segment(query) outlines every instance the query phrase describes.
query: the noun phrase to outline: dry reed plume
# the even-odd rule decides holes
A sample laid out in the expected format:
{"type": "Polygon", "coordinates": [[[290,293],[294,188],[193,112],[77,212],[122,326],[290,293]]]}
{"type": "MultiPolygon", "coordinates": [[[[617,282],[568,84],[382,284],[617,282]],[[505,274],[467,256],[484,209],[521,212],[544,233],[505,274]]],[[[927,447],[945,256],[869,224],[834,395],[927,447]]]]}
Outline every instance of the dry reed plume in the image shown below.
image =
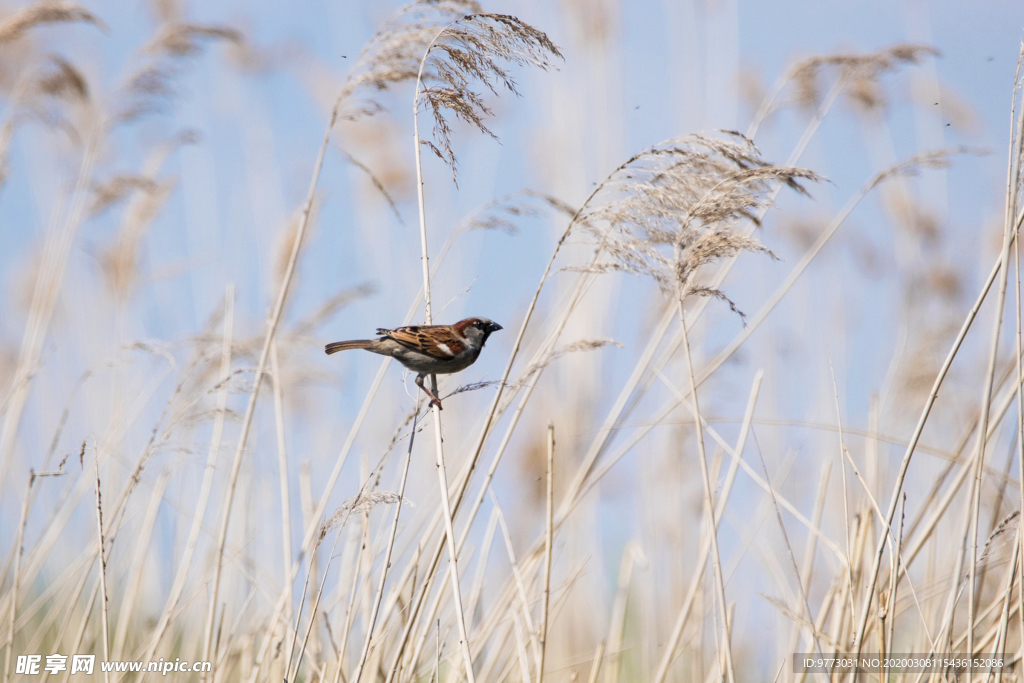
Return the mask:
{"type": "MultiPolygon", "coordinates": [[[[792,666],[792,654],[1006,652],[1018,670],[982,672],[971,680],[1019,680],[1023,638],[1024,369],[1017,238],[1024,221],[1024,113],[1021,67],[1015,75],[1005,181],[997,210],[969,196],[972,220],[999,213],[998,231],[978,225],[964,248],[945,207],[915,180],[982,161],[965,145],[915,152],[896,163],[880,152],[860,174],[841,164],[826,201],[812,200],[805,188],[824,179],[800,160],[814,140],[849,134],[848,147],[890,152],[905,140],[887,115],[915,100],[892,93],[889,76],[939,56],[929,45],[900,44],[874,52],[813,56],[787,69],[759,105],[747,132],[686,133],[644,149],[601,177],[587,166],[617,107],[567,106],[570,80],[589,99],[616,57],[609,3],[595,9],[564,49],[534,25],[467,0],[417,0],[393,11],[353,59],[319,131],[317,151],[275,131],[278,122],[249,97],[278,66],[233,25],[193,21],[174,0],[154,1],[152,33],[136,41],[123,68],[107,68],[46,33],[57,25],[122,42],[90,6],[45,0],[0,16],[0,182],[0,211],[10,223],[30,222],[13,185],[44,207],[39,239],[11,240],[27,284],[21,307],[7,291],[0,340],[0,528],[0,640],[2,683],[23,679],[24,654],[91,653],[104,660],[212,662],[212,671],[181,680],[310,683],[529,681],[810,681],[792,666]],[[318,349],[330,325],[359,328],[432,318],[451,296],[445,316],[486,303],[508,331],[490,342],[479,365],[444,388],[445,418],[402,392],[395,367],[325,364],[318,349]],[[467,173],[465,147],[496,136],[491,97],[528,91],[519,81],[534,78],[557,94],[527,104],[565,107],[503,149],[492,196],[470,198],[482,208],[463,216],[447,174],[467,173]],[[331,141],[342,118],[348,145],[364,132],[416,145],[388,161],[404,173],[381,173],[331,141]],[[542,186],[508,193],[505,172],[522,170],[537,183],[548,165],[569,202],[542,186]],[[176,128],[224,112],[237,139],[176,128]],[[857,111],[854,133],[822,127],[845,97],[857,111]],[[346,186],[337,163],[354,164],[373,200],[346,186]],[[401,218],[414,208],[400,178],[415,178],[418,233],[401,218]],[[797,240],[780,240],[776,217],[784,213],[801,226],[797,240]],[[217,94],[184,78],[209,67],[217,94]],[[163,117],[188,97],[203,105],[178,118],[163,117]],[[754,136],[772,113],[779,137],[754,136]],[[389,117],[389,128],[363,129],[369,116],[389,117]],[[744,254],[775,259],[758,272],[744,254]],[[423,166],[424,146],[443,163],[423,166]],[[975,247],[987,270],[974,277],[975,247]],[[216,43],[233,49],[221,66],[216,43]]],[[[893,669],[878,676],[909,682],[919,675],[893,669]]],[[[109,676],[110,681],[153,680],[141,673],[109,676]]],[[[59,669],[38,680],[78,679],[59,669]]]]}
{"type": "Polygon", "coordinates": [[[752,142],[739,133],[725,131],[720,138],[696,134],[667,141],[641,153],[624,163],[605,181],[596,199],[574,219],[595,237],[598,251],[608,257],[593,264],[569,269],[586,272],[623,272],[650,276],[667,292],[680,288],[682,298],[692,295],[713,297],[726,301],[734,312],[741,313],[734,303],[718,288],[699,285],[693,280],[698,270],[706,264],[744,252],[758,252],[776,256],[755,239],[734,229],[739,221],[761,222],[757,215],[770,205],[769,191],[773,183],[780,183],[806,195],[800,180],[818,181],[822,178],[809,169],[775,166],[763,160],[752,142]]]}

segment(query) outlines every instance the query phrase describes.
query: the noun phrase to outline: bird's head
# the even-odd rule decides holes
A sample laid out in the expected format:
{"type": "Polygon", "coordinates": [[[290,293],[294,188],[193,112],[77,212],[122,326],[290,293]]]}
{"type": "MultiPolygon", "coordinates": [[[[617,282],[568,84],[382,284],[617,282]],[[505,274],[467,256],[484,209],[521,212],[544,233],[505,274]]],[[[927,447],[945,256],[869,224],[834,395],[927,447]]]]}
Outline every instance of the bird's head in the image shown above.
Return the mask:
{"type": "Polygon", "coordinates": [[[487,318],[476,317],[472,317],[460,321],[454,325],[456,331],[465,338],[474,342],[478,342],[482,347],[492,332],[503,329],[502,326],[487,318]]]}

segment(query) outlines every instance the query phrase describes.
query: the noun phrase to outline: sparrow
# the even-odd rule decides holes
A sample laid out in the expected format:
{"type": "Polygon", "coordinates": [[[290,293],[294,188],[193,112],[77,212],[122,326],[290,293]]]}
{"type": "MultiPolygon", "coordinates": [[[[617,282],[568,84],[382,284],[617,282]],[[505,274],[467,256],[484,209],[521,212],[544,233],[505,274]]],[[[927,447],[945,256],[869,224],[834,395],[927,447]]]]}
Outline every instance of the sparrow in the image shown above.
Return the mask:
{"type": "Polygon", "coordinates": [[[430,405],[442,410],[441,399],[423,384],[426,375],[455,373],[465,369],[474,363],[491,333],[503,329],[500,325],[486,318],[471,317],[450,325],[416,325],[391,329],[377,328],[378,339],[344,341],[327,344],[325,350],[328,355],[347,349],[364,349],[374,353],[393,357],[409,369],[418,373],[415,382],[430,398],[430,405]]]}

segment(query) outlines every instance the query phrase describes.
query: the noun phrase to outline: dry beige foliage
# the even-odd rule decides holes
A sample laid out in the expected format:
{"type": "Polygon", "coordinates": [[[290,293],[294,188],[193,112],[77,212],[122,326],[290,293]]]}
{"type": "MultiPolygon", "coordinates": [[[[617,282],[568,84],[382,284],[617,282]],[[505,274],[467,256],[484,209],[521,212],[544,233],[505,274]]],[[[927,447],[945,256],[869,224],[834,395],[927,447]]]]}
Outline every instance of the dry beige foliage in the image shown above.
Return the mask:
{"type": "Polygon", "coordinates": [[[46,95],[60,99],[72,101],[86,101],[89,97],[89,91],[87,83],[84,77],[73,65],[63,58],[58,56],[52,56],[49,61],[48,67],[40,76],[37,83],[40,92],[46,95]]]}
{"type": "Polygon", "coordinates": [[[723,131],[721,136],[692,135],[666,141],[629,159],[606,180],[593,205],[583,210],[577,220],[595,239],[605,258],[592,265],[573,267],[569,270],[601,273],[619,271],[652,277],[666,292],[678,288],[684,298],[689,295],[712,296],[725,301],[739,314],[735,304],[720,290],[698,285],[694,278],[699,269],[709,262],[745,251],[773,254],[758,241],[734,229],[739,221],[757,221],[756,214],[769,203],[769,190],[774,183],[782,183],[802,194],[806,193],[799,181],[818,181],[822,178],[807,169],[773,165],[763,160],[752,142],[737,132],[723,131]]]}
{"type": "Polygon", "coordinates": [[[43,24],[56,23],[83,22],[92,24],[102,29],[106,29],[105,24],[93,14],[77,3],[54,1],[47,1],[28,6],[21,10],[9,16],[0,23],[0,44],[16,40],[21,37],[30,29],[43,24]]]}
{"type": "Polygon", "coordinates": [[[201,50],[202,41],[209,40],[223,40],[235,43],[241,43],[243,39],[240,32],[230,27],[206,25],[184,22],[172,22],[162,26],[156,35],[146,47],[146,51],[157,54],[164,53],[179,57],[193,55],[201,50]]]}
{"type": "Polygon", "coordinates": [[[894,71],[901,66],[919,64],[926,56],[939,56],[939,51],[929,45],[900,44],[870,53],[852,53],[816,55],[800,61],[789,70],[788,76],[795,84],[798,104],[805,107],[815,106],[821,100],[820,81],[822,76],[827,73],[837,74],[848,79],[852,86],[848,93],[852,100],[865,110],[879,108],[885,104],[885,98],[879,84],[881,76],[894,71]]]}

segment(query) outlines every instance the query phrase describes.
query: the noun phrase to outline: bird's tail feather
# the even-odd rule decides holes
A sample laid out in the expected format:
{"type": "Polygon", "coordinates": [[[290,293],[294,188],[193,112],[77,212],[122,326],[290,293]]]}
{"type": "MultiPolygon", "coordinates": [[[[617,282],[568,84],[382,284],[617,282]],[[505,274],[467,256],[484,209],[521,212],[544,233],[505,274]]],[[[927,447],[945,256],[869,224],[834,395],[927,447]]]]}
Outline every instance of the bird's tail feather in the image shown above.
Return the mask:
{"type": "Polygon", "coordinates": [[[368,349],[374,344],[376,340],[353,340],[349,341],[336,342],[325,345],[325,350],[328,355],[344,350],[355,349],[368,349]]]}

